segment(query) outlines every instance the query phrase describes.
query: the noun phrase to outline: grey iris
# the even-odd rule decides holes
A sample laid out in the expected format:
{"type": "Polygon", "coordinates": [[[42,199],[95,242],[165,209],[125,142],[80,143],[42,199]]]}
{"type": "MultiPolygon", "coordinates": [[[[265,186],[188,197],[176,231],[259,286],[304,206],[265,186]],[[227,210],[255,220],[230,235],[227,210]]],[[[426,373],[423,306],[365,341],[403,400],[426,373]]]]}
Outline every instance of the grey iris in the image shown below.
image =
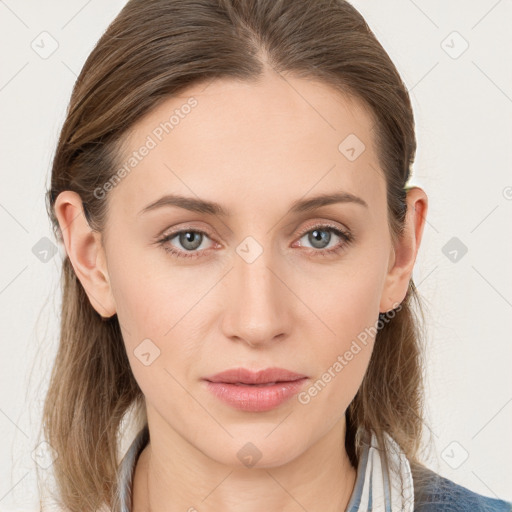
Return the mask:
{"type": "Polygon", "coordinates": [[[314,247],[319,248],[324,248],[329,242],[331,237],[331,233],[326,230],[315,229],[310,233],[308,237],[310,242],[314,247]],[[321,246],[322,242],[326,242],[325,246],[321,246]],[[315,245],[319,243],[321,245],[315,245]]]}
{"type": "Polygon", "coordinates": [[[194,250],[198,248],[201,244],[202,238],[202,234],[193,232],[184,232],[179,235],[179,240],[183,247],[189,250],[194,250]],[[195,242],[200,241],[197,243],[195,242]]]}

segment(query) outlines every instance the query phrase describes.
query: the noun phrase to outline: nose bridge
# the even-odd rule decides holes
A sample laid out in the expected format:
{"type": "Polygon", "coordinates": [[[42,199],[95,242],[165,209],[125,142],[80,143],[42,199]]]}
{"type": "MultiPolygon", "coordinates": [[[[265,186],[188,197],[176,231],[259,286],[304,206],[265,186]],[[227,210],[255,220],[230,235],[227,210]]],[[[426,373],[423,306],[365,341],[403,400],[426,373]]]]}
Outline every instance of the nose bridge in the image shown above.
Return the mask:
{"type": "MultiPolygon", "coordinates": [[[[286,288],[275,274],[279,275],[277,259],[272,256],[276,253],[271,247],[266,247],[252,236],[247,236],[235,249],[234,267],[230,275],[229,304],[225,311],[228,321],[230,334],[243,339],[252,345],[261,344],[271,341],[285,330],[286,306],[287,302],[282,290],[286,288]]],[[[265,237],[266,243],[270,243],[271,237],[265,237]]]]}

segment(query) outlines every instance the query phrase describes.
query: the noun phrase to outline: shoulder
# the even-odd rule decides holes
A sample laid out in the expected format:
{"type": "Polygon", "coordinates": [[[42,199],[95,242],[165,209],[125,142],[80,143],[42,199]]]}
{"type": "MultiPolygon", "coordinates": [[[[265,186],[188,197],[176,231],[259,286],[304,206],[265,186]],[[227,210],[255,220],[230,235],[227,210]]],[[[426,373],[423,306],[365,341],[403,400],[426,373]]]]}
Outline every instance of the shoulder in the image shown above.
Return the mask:
{"type": "Polygon", "coordinates": [[[415,471],[413,480],[414,488],[414,512],[512,512],[512,502],[497,499],[478,494],[444,477],[423,466],[420,471],[415,471]],[[421,480],[417,477],[421,476],[421,480]]]}

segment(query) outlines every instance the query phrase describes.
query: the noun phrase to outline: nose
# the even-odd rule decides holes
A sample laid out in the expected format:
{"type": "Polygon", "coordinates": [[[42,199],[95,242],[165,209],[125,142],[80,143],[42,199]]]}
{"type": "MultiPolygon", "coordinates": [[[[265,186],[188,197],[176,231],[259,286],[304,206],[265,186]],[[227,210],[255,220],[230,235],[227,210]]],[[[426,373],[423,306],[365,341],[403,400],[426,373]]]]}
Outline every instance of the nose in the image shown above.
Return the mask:
{"type": "Polygon", "coordinates": [[[290,331],[290,325],[294,298],[279,272],[279,268],[273,260],[269,251],[264,251],[253,261],[237,254],[234,259],[234,267],[227,277],[227,282],[224,289],[225,297],[225,305],[223,309],[223,327],[224,333],[228,338],[245,343],[254,348],[262,348],[285,338],[290,331]]]}

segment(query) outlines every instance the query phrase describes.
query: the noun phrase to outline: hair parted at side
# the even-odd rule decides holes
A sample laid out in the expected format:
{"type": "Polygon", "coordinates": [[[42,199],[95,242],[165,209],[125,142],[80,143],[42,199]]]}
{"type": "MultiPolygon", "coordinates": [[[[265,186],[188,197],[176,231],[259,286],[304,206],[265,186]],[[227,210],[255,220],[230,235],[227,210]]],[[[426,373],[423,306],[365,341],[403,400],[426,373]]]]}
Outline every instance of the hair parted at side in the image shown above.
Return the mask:
{"type": "MultiPolygon", "coordinates": [[[[74,86],[52,163],[51,186],[46,195],[48,213],[58,242],[63,240],[53,207],[59,193],[68,189],[80,195],[88,222],[93,229],[102,233],[108,212],[108,202],[94,193],[118,171],[120,151],[131,127],[148,112],[173,95],[195,84],[225,77],[254,82],[269,68],[280,74],[320,81],[334,87],[344,96],[358,98],[372,115],[376,148],[387,186],[388,222],[393,242],[402,234],[406,210],[406,190],[416,149],[413,112],[408,93],[395,66],[358,11],[344,0],[129,0],[96,44],[85,63],[74,86]]],[[[118,503],[117,477],[119,428],[127,412],[133,408],[142,427],[145,420],[144,398],[130,368],[116,315],[104,320],[93,308],[66,255],[62,269],[62,305],[60,341],[43,410],[44,436],[58,455],[53,465],[58,494],[55,498],[65,510],[73,512],[95,511],[100,508],[115,509],[118,503]]],[[[352,463],[356,466],[362,443],[357,434],[360,427],[373,430],[384,447],[383,432],[387,432],[398,442],[414,468],[421,465],[419,454],[422,436],[423,398],[422,303],[411,278],[406,298],[395,311],[394,319],[384,322],[378,331],[370,363],[361,386],[347,410],[346,448],[352,463]]]]}

